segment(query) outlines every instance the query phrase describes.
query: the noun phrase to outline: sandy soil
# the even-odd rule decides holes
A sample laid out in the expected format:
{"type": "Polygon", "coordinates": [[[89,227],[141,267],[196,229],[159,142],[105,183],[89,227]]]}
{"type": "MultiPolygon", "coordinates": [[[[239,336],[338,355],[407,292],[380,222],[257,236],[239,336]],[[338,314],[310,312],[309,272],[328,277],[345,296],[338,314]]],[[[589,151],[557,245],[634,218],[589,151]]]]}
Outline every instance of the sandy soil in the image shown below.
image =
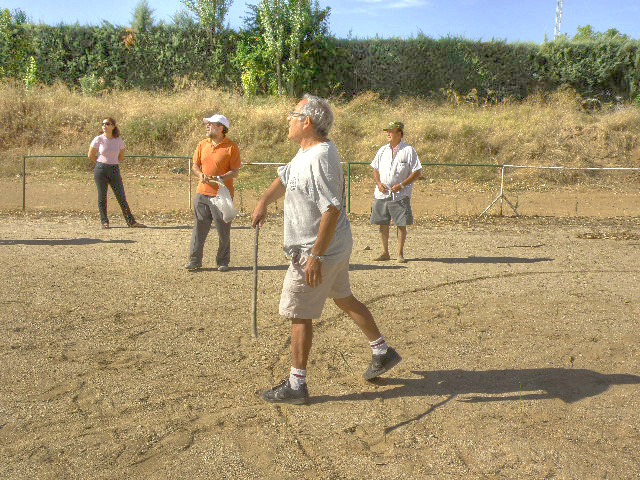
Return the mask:
{"type": "MultiPolygon", "coordinates": [[[[364,336],[330,303],[316,326],[309,372],[310,406],[271,406],[260,401],[258,393],[278,383],[289,371],[289,325],[277,315],[277,303],[286,264],[281,252],[282,220],[274,216],[261,232],[257,342],[250,335],[253,233],[243,216],[232,229],[232,269],[224,274],[214,270],[215,232],[208,243],[206,268],[194,274],[183,270],[192,224],[179,196],[129,181],[127,191],[134,211],[151,229],[127,229],[111,203],[112,230],[99,230],[92,189],[86,193],[62,181],[62,193],[51,184],[32,189],[30,207],[24,215],[14,210],[20,200],[5,187],[0,207],[0,376],[0,479],[123,478],[183,479],[256,478],[362,479],[593,478],[636,479],[640,471],[640,335],[637,324],[640,313],[640,214],[601,213],[600,217],[579,215],[602,191],[543,192],[549,210],[563,194],[579,207],[556,217],[479,218],[426,212],[418,201],[418,222],[410,231],[405,264],[372,262],[379,240],[363,216],[353,215],[354,247],[351,278],[355,294],[370,307],[383,332],[405,359],[383,378],[369,383],[360,378],[371,356],[364,336]],[[59,199],[73,198],[67,209],[59,199]]],[[[483,209],[497,192],[459,193],[458,213],[465,203],[483,209]]],[[[628,191],[627,211],[634,212],[638,203],[628,191]]]]}

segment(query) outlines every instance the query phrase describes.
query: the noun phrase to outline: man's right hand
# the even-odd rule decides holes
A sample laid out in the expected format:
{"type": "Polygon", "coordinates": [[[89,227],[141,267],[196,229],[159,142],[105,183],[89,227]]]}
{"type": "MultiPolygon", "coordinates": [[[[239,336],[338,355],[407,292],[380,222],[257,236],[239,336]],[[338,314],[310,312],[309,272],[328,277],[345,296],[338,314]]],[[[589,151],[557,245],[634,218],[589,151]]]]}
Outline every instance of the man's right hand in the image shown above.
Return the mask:
{"type": "Polygon", "coordinates": [[[260,202],[258,202],[252,214],[252,219],[251,224],[254,229],[258,224],[261,228],[266,219],[267,215],[267,207],[260,202]]]}
{"type": "Polygon", "coordinates": [[[377,186],[381,193],[385,194],[388,191],[387,186],[380,182],[377,186]]]}

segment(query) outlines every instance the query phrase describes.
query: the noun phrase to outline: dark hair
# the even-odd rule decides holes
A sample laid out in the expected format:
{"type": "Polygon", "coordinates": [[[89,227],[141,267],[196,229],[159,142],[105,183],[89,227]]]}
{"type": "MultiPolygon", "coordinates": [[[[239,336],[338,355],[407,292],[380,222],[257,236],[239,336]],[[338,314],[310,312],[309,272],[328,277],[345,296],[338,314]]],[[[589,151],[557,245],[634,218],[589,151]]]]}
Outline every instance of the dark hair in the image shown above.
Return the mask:
{"type": "Polygon", "coordinates": [[[113,131],[112,132],[113,137],[115,138],[119,137],[119,130],[114,119],[111,117],[104,117],[103,119],[103,123],[105,119],[106,120],[111,123],[114,127],[113,131]]]}
{"type": "Polygon", "coordinates": [[[222,132],[225,137],[228,132],[228,128],[224,125],[220,123],[217,124],[220,125],[223,127],[222,132]]]}

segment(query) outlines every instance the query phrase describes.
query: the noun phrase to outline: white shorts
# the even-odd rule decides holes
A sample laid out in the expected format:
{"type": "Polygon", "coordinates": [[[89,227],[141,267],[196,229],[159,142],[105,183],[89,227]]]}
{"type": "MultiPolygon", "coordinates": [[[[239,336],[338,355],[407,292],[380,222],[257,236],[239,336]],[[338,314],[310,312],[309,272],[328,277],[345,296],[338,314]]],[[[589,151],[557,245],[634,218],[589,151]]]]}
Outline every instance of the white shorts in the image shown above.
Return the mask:
{"type": "Polygon", "coordinates": [[[349,279],[349,260],[334,264],[323,263],[321,271],[322,283],[316,287],[312,287],[306,284],[304,268],[307,258],[302,258],[299,263],[292,262],[287,271],[283,284],[279,307],[279,313],[287,318],[316,319],[320,317],[327,298],[345,298],[352,295],[349,279]]]}

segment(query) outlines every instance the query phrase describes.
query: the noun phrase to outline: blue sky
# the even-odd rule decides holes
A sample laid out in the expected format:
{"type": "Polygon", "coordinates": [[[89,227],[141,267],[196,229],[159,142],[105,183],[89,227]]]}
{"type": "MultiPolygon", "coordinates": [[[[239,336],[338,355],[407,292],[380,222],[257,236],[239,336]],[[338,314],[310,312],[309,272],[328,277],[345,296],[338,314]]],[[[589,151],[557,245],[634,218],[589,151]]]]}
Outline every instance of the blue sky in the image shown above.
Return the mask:
{"type": "MultiPolygon", "coordinates": [[[[422,33],[431,37],[460,36],[474,40],[503,40],[542,43],[546,35],[551,40],[554,32],[556,0],[320,0],[321,7],[330,6],[332,11],[329,20],[331,34],[340,38],[398,37],[407,38],[422,33]]],[[[35,21],[55,25],[61,23],[99,24],[103,19],[115,25],[128,25],[138,0],[109,0],[102,2],[90,0],[0,0],[0,8],[21,8],[35,21]]],[[[640,0],[564,0],[562,32],[573,36],[579,26],[592,25],[596,31],[605,31],[610,28],[615,28],[636,39],[640,39],[640,0]]],[[[169,20],[174,13],[182,8],[181,0],[148,0],[156,19],[169,20]]],[[[246,10],[246,3],[257,3],[257,0],[234,0],[226,21],[233,28],[240,29],[246,10]]]]}

